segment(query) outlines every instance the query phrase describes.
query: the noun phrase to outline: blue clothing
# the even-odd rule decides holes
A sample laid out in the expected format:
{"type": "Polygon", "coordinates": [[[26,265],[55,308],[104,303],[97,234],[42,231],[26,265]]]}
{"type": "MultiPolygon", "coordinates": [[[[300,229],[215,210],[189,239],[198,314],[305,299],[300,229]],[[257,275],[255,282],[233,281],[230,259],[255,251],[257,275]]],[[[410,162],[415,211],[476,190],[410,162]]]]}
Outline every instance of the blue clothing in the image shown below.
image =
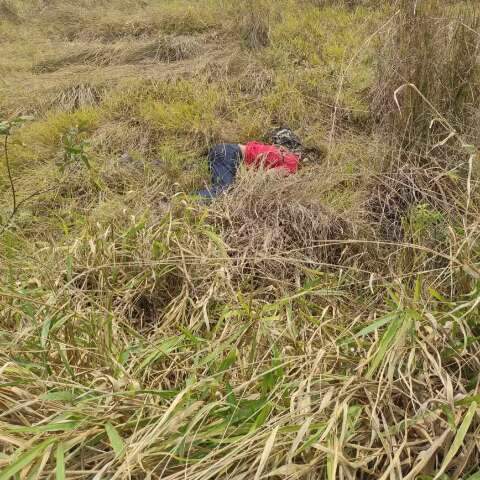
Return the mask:
{"type": "Polygon", "coordinates": [[[238,144],[218,144],[209,151],[208,157],[209,167],[212,178],[212,187],[196,192],[201,196],[207,199],[212,199],[227,189],[233,184],[239,166],[242,160],[242,153],[238,144]]]}

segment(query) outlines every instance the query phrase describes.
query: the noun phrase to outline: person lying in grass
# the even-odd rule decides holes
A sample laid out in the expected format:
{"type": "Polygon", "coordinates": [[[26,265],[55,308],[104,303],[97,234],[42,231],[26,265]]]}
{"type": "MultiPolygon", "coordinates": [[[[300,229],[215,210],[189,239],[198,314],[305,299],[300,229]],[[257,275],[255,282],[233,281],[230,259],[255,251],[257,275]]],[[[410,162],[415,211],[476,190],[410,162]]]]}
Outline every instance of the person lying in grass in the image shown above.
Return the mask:
{"type": "Polygon", "coordinates": [[[282,169],[291,174],[297,172],[299,165],[301,144],[298,138],[290,129],[284,128],[275,131],[272,135],[272,144],[266,144],[254,141],[243,144],[217,144],[209,151],[208,159],[213,185],[196,193],[204,199],[212,199],[228,189],[234,182],[237,171],[243,161],[247,166],[260,167],[268,169],[282,169]]]}

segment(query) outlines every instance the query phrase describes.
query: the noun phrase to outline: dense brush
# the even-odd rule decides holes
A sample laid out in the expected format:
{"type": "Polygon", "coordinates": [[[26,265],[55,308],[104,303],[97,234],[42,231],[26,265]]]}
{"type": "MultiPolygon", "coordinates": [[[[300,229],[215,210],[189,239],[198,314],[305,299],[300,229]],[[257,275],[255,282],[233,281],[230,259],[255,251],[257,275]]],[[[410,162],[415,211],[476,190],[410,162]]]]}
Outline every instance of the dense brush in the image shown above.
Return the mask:
{"type": "Polygon", "coordinates": [[[0,0],[0,141],[0,479],[218,480],[479,480],[480,382],[480,186],[478,143],[478,15],[462,1],[380,2],[349,0],[175,0],[160,2],[153,0],[0,0]],[[213,143],[267,139],[269,130],[283,126],[293,128],[303,141],[307,157],[296,175],[240,168],[234,187],[207,205],[194,193],[210,182],[206,154],[213,143]]]}

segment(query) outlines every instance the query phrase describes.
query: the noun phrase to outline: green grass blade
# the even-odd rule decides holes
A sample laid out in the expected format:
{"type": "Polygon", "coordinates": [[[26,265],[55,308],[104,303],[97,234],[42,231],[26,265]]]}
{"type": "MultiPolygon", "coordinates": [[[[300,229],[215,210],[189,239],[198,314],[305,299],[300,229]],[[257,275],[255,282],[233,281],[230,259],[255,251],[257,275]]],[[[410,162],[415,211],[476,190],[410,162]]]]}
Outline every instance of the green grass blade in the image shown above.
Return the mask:
{"type": "Polygon", "coordinates": [[[56,480],[65,480],[66,476],[65,475],[65,454],[64,447],[63,443],[59,443],[56,450],[56,471],[55,469],[56,480]]]}
{"type": "Polygon", "coordinates": [[[112,447],[114,451],[117,458],[121,456],[124,450],[124,443],[120,435],[115,427],[110,423],[105,424],[105,429],[112,447]]]}
{"type": "Polygon", "coordinates": [[[391,323],[380,340],[379,347],[373,358],[367,373],[367,378],[370,378],[379,366],[388,351],[396,338],[399,331],[402,325],[403,319],[403,315],[398,315],[391,323]]]}
{"type": "Polygon", "coordinates": [[[56,431],[65,432],[75,430],[79,426],[81,422],[76,420],[67,420],[59,422],[52,422],[48,424],[36,426],[28,427],[30,426],[18,426],[6,427],[9,431],[20,433],[27,433],[36,434],[48,432],[58,432],[56,431]]]}
{"type": "Polygon", "coordinates": [[[184,340],[183,334],[178,336],[169,338],[163,342],[159,345],[155,346],[153,351],[146,357],[136,371],[140,372],[152,363],[160,358],[165,355],[167,355],[177,348],[180,347],[184,340]]]}
{"type": "Polygon", "coordinates": [[[472,402],[457,432],[453,442],[450,448],[445,457],[441,467],[439,471],[433,479],[436,480],[443,474],[448,466],[454,458],[457,453],[460,449],[462,445],[466,435],[471,424],[477,408],[477,402],[472,402]]]}
{"type": "Polygon", "coordinates": [[[374,332],[380,328],[386,325],[396,318],[397,318],[398,314],[399,313],[395,312],[384,316],[371,323],[357,332],[356,334],[350,337],[346,340],[341,343],[343,344],[347,344],[357,338],[362,337],[374,332]]]}
{"type": "Polygon", "coordinates": [[[0,473],[0,480],[7,480],[11,478],[18,473],[24,468],[30,464],[36,459],[43,454],[43,453],[48,446],[55,442],[55,439],[51,438],[42,442],[31,449],[19,455],[4,471],[0,473]]]}
{"type": "Polygon", "coordinates": [[[46,346],[51,325],[52,321],[52,316],[48,316],[44,321],[42,325],[40,340],[41,338],[41,346],[44,347],[46,346]]]}

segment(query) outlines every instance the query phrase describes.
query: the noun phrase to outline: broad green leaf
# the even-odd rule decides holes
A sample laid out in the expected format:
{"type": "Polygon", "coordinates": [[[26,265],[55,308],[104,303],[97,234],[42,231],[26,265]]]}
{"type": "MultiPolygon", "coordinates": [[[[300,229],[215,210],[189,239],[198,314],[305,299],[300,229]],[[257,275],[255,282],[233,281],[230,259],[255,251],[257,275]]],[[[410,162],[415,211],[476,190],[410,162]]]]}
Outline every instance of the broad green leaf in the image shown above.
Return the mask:
{"type": "Polygon", "coordinates": [[[56,450],[56,471],[55,469],[56,476],[56,480],[65,480],[65,454],[64,447],[63,443],[59,443],[56,450]]]}
{"type": "Polygon", "coordinates": [[[46,448],[47,448],[56,441],[53,437],[44,441],[25,452],[20,454],[19,456],[13,455],[14,458],[10,465],[3,470],[0,474],[0,480],[7,480],[11,478],[33,462],[36,459],[42,455],[46,448]]]}
{"type": "MultiPolygon", "coordinates": [[[[465,397],[459,400],[454,402],[455,406],[470,405],[474,402],[479,403],[480,403],[480,394],[476,395],[473,395],[465,397]]],[[[477,379],[474,380],[477,381],[477,379]]]]}
{"type": "Polygon", "coordinates": [[[436,290],[432,288],[429,288],[428,290],[430,295],[434,298],[440,302],[445,303],[447,303],[447,299],[443,296],[436,290]]]}
{"type": "MultiPolygon", "coordinates": [[[[335,480],[336,478],[337,463],[335,457],[334,453],[328,453],[327,456],[327,466],[326,464],[327,478],[329,480],[335,480]]],[[[334,449],[332,440],[331,442],[330,440],[329,445],[330,450],[334,449]]]]}
{"type": "Polygon", "coordinates": [[[105,424],[105,429],[112,447],[115,453],[116,457],[120,457],[124,450],[124,443],[120,435],[113,425],[109,422],[105,424]]]}
{"type": "Polygon", "coordinates": [[[57,317],[50,327],[50,331],[49,334],[51,334],[59,330],[66,322],[70,320],[73,316],[74,315],[70,314],[60,318],[57,317]]]}
{"type": "Polygon", "coordinates": [[[421,276],[417,276],[415,283],[414,296],[414,301],[416,302],[420,301],[421,297],[422,287],[422,283],[421,276]]]}
{"type": "Polygon", "coordinates": [[[48,392],[40,396],[41,401],[42,400],[51,401],[65,401],[69,402],[73,401],[74,397],[74,395],[69,391],[55,391],[53,392],[48,392]]]}
{"type": "Polygon", "coordinates": [[[208,229],[205,229],[204,232],[209,239],[216,245],[220,252],[224,257],[228,256],[226,245],[219,235],[208,229]]]}
{"type": "Polygon", "coordinates": [[[457,431],[456,435],[449,450],[446,455],[444,459],[441,467],[439,471],[435,476],[434,480],[438,480],[445,471],[458,452],[462,446],[466,435],[472,422],[474,416],[477,408],[477,402],[472,402],[460,426],[457,431]]]}
{"type": "Polygon", "coordinates": [[[445,414],[446,415],[447,421],[450,426],[452,430],[455,430],[455,416],[453,411],[450,405],[444,405],[440,407],[445,414]]]}
{"type": "Polygon", "coordinates": [[[118,361],[121,365],[125,365],[128,360],[130,356],[130,350],[128,349],[121,352],[120,353],[118,357],[118,361]]]}
{"type": "Polygon", "coordinates": [[[346,295],[342,291],[333,289],[322,289],[308,288],[306,289],[301,289],[291,296],[280,299],[277,301],[275,306],[281,306],[279,305],[289,304],[292,300],[296,300],[306,296],[311,295],[323,297],[327,297],[338,296],[340,297],[346,295]]]}
{"type": "Polygon", "coordinates": [[[196,361],[195,367],[201,367],[207,365],[208,365],[218,359],[223,353],[226,348],[228,348],[228,345],[220,345],[219,347],[214,350],[204,357],[199,359],[197,363],[196,361]]]}
{"type": "Polygon", "coordinates": [[[254,431],[263,426],[268,419],[273,409],[273,405],[271,403],[267,403],[260,411],[250,431],[254,431]]]}
{"type": "MultiPolygon", "coordinates": [[[[318,430],[309,437],[298,449],[295,453],[297,454],[297,455],[303,451],[307,450],[318,441],[318,440],[323,434],[326,428],[326,425],[320,425],[322,426],[318,426],[318,430]]],[[[312,430],[314,427],[314,425],[312,425],[312,430]]]]}
{"type": "Polygon", "coordinates": [[[398,317],[398,311],[387,315],[376,320],[360,330],[354,335],[344,342],[342,343],[348,343],[356,338],[363,337],[377,330],[390,322],[394,319],[398,317]]]}
{"type": "Polygon", "coordinates": [[[129,239],[135,236],[139,232],[145,228],[145,221],[140,221],[129,229],[128,229],[124,235],[125,238],[129,239]]]}
{"type": "Polygon", "coordinates": [[[234,392],[232,387],[229,382],[227,382],[226,387],[226,391],[227,393],[225,399],[228,404],[233,407],[236,407],[237,403],[237,400],[234,392]]]}
{"type": "Polygon", "coordinates": [[[179,324],[179,328],[182,332],[186,339],[190,340],[194,345],[196,345],[200,343],[208,343],[208,341],[201,337],[194,335],[192,331],[187,328],[180,325],[179,324]]]}
{"type": "Polygon", "coordinates": [[[75,377],[75,373],[71,366],[70,365],[69,361],[64,349],[57,342],[57,351],[61,359],[63,364],[70,375],[73,380],[75,377]]]}
{"type": "Polygon", "coordinates": [[[235,408],[232,415],[221,415],[222,418],[230,418],[231,424],[239,425],[248,422],[248,423],[257,417],[267,403],[268,403],[266,399],[262,399],[258,400],[241,400],[235,408]]]}

